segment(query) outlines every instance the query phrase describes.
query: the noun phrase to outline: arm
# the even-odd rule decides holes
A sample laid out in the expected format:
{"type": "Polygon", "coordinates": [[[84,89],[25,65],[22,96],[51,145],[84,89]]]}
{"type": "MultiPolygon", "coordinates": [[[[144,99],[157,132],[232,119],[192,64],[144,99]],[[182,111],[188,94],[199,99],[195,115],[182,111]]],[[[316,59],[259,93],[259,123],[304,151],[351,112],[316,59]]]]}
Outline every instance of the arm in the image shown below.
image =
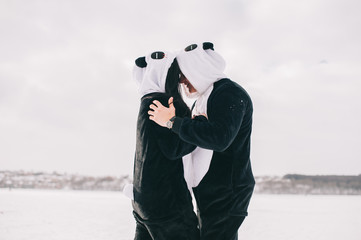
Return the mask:
{"type": "MultiPolygon", "coordinates": [[[[156,138],[157,144],[162,153],[169,159],[174,160],[179,159],[188,154],[192,152],[197,146],[192,145],[181,140],[180,137],[169,129],[164,127],[165,125],[160,126],[152,122],[152,133],[156,138]]],[[[171,97],[168,101],[169,108],[163,106],[160,101],[156,100],[151,104],[149,109],[148,114],[152,114],[156,111],[164,109],[169,109],[169,115],[165,115],[165,119],[168,120],[175,115],[175,108],[173,104],[173,98],[171,97]]]]}
{"type": "MultiPolygon", "coordinates": [[[[222,89],[218,89],[208,106],[208,121],[199,118],[193,119],[187,118],[176,118],[172,129],[175,133],[179,134],[180,138],[189,143],[196,145],[200,147],[217,151],[224,151],[232,143],[240,128],[245,112],[246,105],[238,88],[222,86],[222,89]]],[[[158,116],[153,116],[157,120],[158,116]]]]}
{"type": "Polygon", "coordinates": [[[178,135],[167,128],[161,127],[157,125],[154,128],[154,134],[156,134],[157,138],[157,143],[161,151],[168,159],[175,160],[179,159],[188,154],[192,152],[196,147],[196,146],[189,143],[183,141],[178,135]]]}

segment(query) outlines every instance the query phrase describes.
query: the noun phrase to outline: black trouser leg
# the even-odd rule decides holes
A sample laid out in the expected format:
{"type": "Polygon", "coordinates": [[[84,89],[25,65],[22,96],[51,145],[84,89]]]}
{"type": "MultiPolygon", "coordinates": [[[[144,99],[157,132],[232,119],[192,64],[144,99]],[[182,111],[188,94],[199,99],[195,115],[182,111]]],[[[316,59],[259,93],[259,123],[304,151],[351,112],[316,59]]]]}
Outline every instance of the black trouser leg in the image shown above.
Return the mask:
{"type": "Polygon", "coordinates": [[[170,217],[161,221],[145,221],[141,219],[135,213],[134,215],[137,221],[136,236],[135,240],[183,240],[199,240],[199,234],[198,223],[196,215],[192,211],[187,213],[178,215],[170,217]]]}
{"type": "Polygon", "coordinates": [[[224,216],[222,217],[218,216],[213,217],[201,218],[201,227],[200,232],[201,240],[217,239],[228,240],[238,240],[238,230],[245,218],[245,216],[224,216]]]}
{"type": "Polygon", "coordinates": [[[156,240],[199,240],[199,230],[197,226],[198,222],[196,217],[194,213],[182,216],[175,216],[164,221],[155,223],[148,223],[146,224],[152,237],[156,240]]]}
{"type": "Polygon", "coordinates": [[[134,240],[153,240],[149,232],[145,226],[141,223],[137,221],[136,220],[136,225],[135,236],[134,240]]]}

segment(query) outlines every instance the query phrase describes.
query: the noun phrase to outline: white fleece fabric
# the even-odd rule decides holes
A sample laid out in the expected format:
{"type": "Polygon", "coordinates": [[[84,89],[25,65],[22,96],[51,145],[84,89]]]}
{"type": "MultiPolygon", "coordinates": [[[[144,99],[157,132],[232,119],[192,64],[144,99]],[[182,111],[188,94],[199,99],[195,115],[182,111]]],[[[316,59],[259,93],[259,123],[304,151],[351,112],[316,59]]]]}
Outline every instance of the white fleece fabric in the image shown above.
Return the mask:
{"type": "Polygon", "coordinates": [[[162,59],[152,59],[150,53],[146,57],[147,66],[145,68],[141,68],[135,65],[133,69],[133,77],[136,82],[138,86],[138,90],[141,96],[143,96],[149,93],[156,92],[165,93],[165,86],[167,74],[169,68],[174,60],[176,56],[176,52],[164,52],[166,56],[162,59]]]}
{"type": "MultiPolygon", "coordinates": [[[[208,118],[207,111],[207,107],[208,99],[213,90],[213,84],[219,80],[227,77],[224,73],[225,66],[225,62],[222,56],[210,49],[204,50],[202,43],[198,43],[196,48],[187,52],[184,50],[177,55],[177,60],[182,73],[200,94],[192,111],[192,116],[203,115],[208,118]]],[[[197,147],[193,152],[183,157],[184,174],[189,190],[192,191],[192,187],[198,186],[208,170],[212,159],[213,151],[203,148],[197,147]]]]}
{"type": "Polygon", "coordinates": [[[179,64],[180,69],[184,75],[195,88],[201,95],[215,82],[219,79],[227,77],[223,73],[225,69],[226,63],[222,56],[213,50],[209,49],[205,50],[203,48],[203,43],[197,43],[197,47],[194,49],[188,52],[184,50],[180,51],[177,56],[177,60],[179,64]]]}

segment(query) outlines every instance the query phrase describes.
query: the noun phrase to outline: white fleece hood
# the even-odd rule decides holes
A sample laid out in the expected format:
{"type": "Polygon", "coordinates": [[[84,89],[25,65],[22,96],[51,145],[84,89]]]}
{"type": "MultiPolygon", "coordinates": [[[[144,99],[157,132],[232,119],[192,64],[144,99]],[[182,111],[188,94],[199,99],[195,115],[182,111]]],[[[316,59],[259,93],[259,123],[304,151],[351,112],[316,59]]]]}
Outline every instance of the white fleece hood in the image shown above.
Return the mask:
{"type": "Polygon", "coordinates": [[[222,56],[217,53],[213,50],[213,44],[208,42],[203,43],[193,44],[183,50],[177,55],[177,59],[180,69],[184,75],[188,80],[195,88],[201,95],[215,82],[221,79],[226,77],[224,73],[226,63],[222,56]]]}
{"type": "Polygon", "coordinates": [[[168,71],[176,56],[176,54],[172,52],[162,52],[158,51],[147,55],[148,56],[138,58],[135,62],[136,64],[133,69],[133,77],[136,82],[138,86],[138,90],[141,96],[154,92],[158,92],[165,93],[165,87],[166,79],[168,71]]]}

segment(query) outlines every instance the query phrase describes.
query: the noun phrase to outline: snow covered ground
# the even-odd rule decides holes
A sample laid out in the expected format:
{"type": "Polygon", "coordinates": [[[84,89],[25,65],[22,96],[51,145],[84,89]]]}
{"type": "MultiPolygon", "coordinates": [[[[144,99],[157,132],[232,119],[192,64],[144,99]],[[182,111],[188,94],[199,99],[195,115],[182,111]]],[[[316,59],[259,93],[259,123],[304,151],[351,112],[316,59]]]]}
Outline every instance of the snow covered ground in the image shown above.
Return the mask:
{"type": "MultiPolygon", "coordinates": [[[[0,240],[30,240],[76,240],[133,240],[135,224],[131,212],[131,202],[119,192],[54,191],[30,190],[12,190],[0,189],[0,240]]],[[[292,195],[257,195],[253,197],[249,210],[249,214],[239,232],[239,239],[256,240],[262,239],[275,240],[303,240],[307,239],[328,240],[344,239],[351,240],[360,240],[361,232],[361,196],[314,196],[292,195]]]]}

